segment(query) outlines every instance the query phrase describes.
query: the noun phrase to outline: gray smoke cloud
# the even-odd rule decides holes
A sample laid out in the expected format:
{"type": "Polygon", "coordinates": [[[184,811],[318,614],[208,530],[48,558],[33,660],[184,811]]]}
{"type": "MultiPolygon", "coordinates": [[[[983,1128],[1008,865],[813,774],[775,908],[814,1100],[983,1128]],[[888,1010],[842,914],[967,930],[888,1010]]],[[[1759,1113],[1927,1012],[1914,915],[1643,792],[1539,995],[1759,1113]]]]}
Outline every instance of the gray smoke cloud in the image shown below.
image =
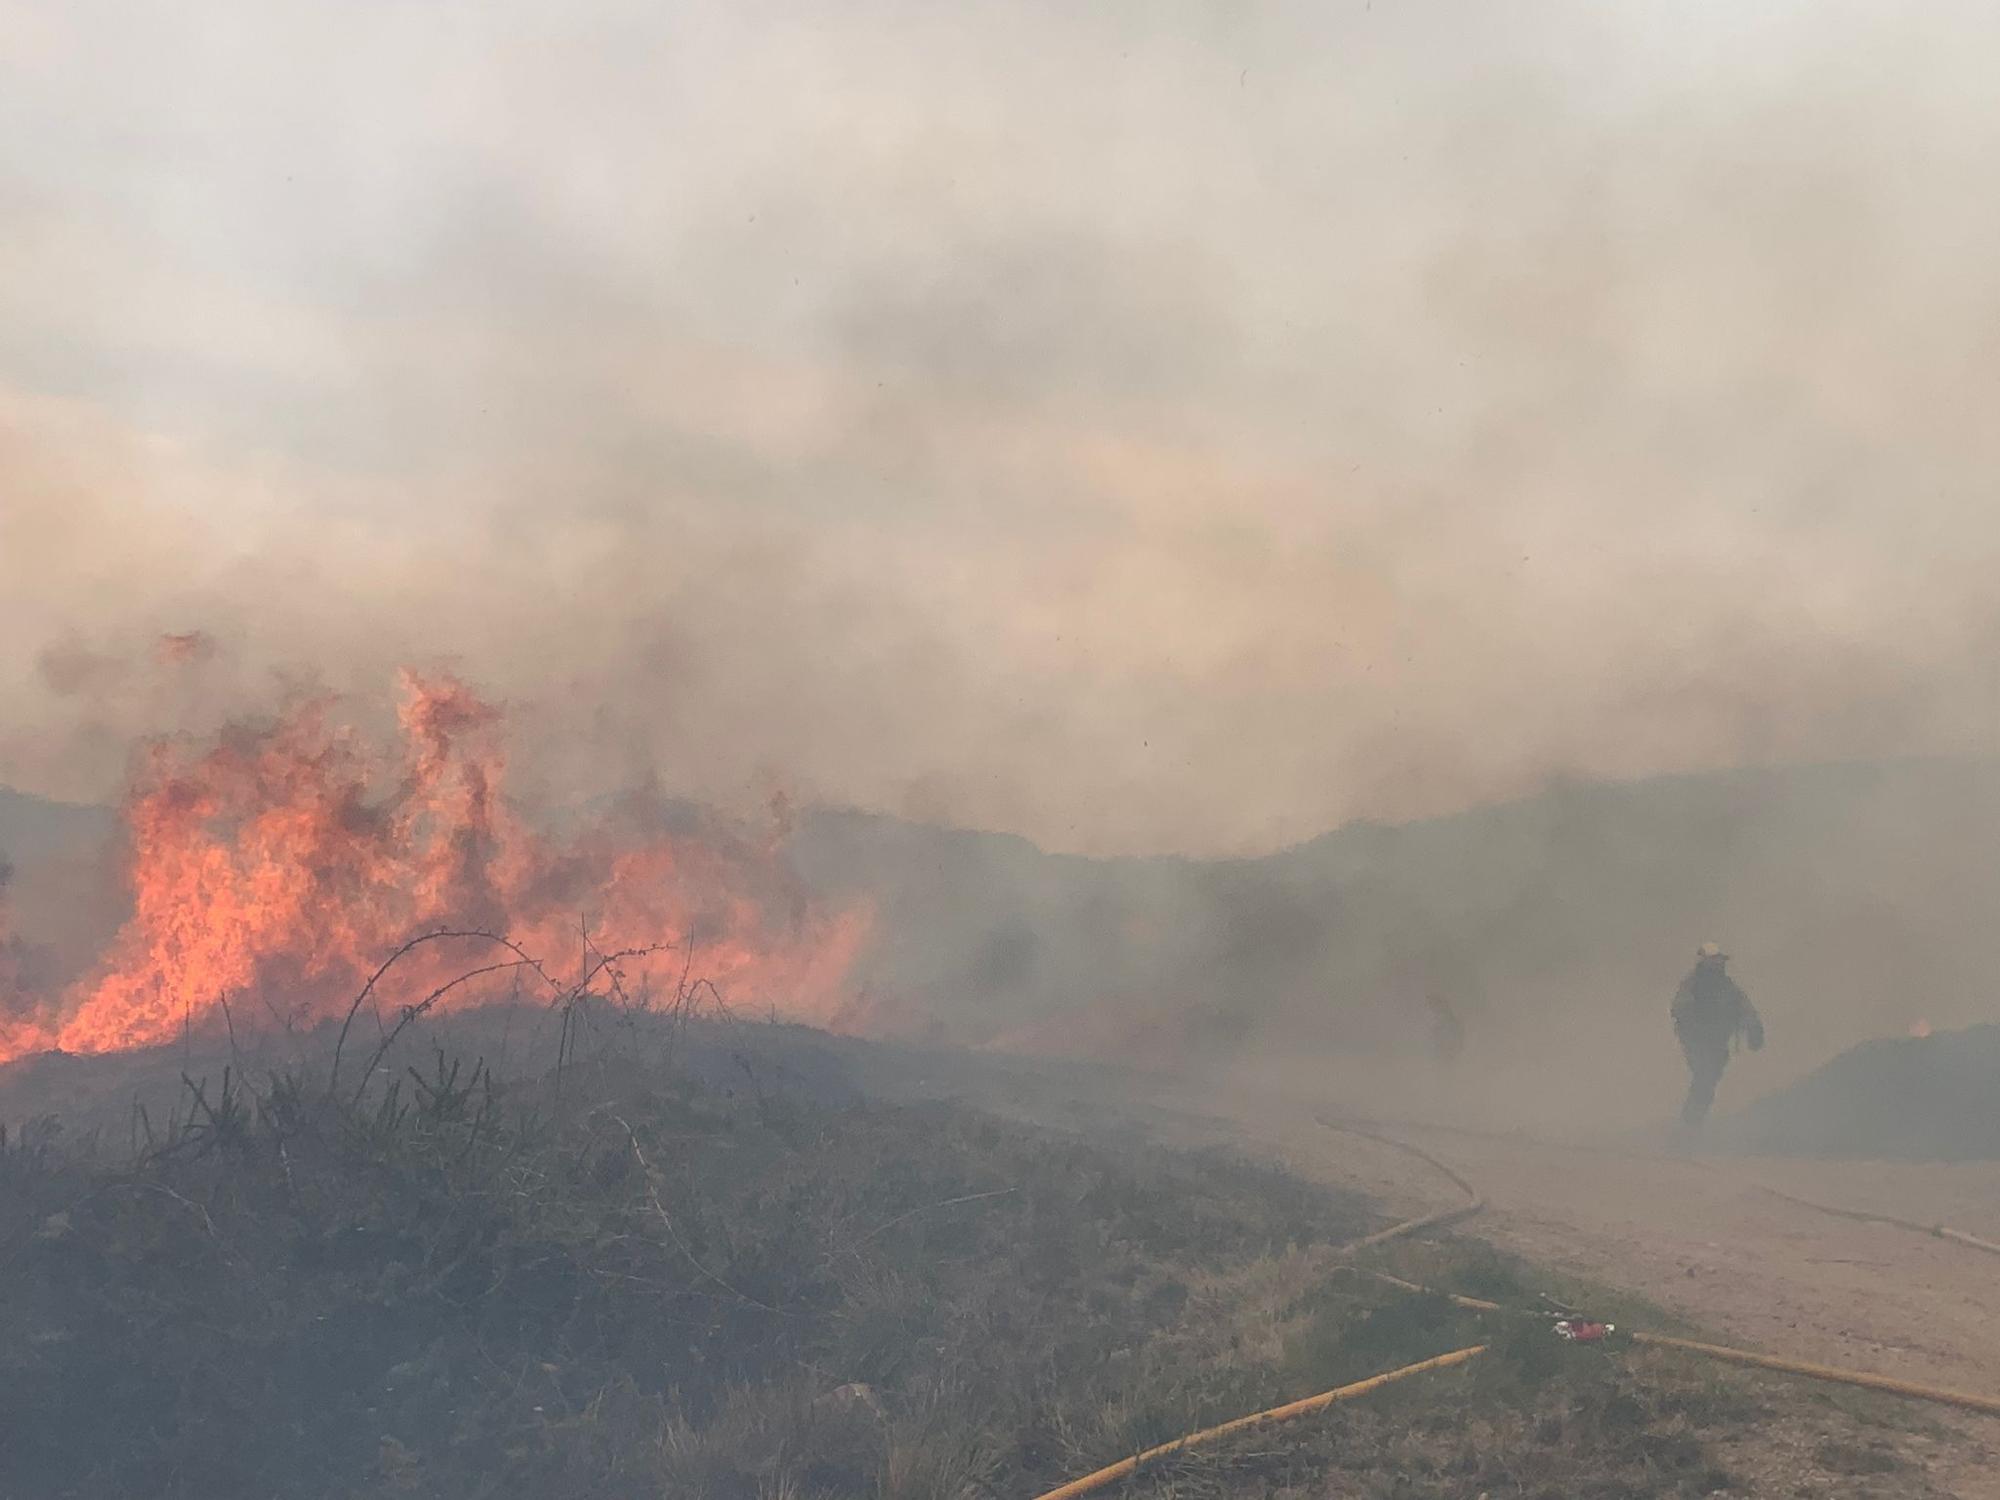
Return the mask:
{"type": "Polygon", "coordinates": [[[1552,779],[1993,747],[1995,377],[1994,16],[1981,6],[1695,4],[1664,15],[1605,6],[872,4],[264,5],[211,0],[154,12],[83,0],[63,8],[0,3],[0,634],[0,782],[79,797],[109,792],[136,733],[209,726],[300,681],[379,694],[400,662],[451,661],[516,705],[534,781],[576,792],[646,780],[713,801],[790,794],[1015,832],[1067,850],[1225,852],[1277,847],[1351,818],[1429,814],[1527,792],[1552,779]],[[160,659],[159,637],[193,630],[216,648],[160,659]]]}

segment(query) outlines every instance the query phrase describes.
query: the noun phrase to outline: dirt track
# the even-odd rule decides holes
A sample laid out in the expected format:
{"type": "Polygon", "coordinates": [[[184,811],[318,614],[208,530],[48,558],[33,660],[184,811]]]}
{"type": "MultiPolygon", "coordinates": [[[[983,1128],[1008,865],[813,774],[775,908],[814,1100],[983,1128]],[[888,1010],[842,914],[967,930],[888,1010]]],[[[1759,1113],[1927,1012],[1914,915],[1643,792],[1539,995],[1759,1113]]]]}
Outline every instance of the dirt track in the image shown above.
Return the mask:
{"type": "MultiPolygon", "coordinates": [[[[2000,1394],[2000,1256],[1902,1229],[1843,1220],[1775,1197],[1765,1187],[1845,1208],[1891,1214],[2000,1240],[2000,1162],[1943,1165],[1684,1156],[1398,1122],[1383,1129],[1437,1156],[1476,1185],[1489,1206],[1466,1230],[1559,1271],[1645,1297],[1719,1341],[1790,1357],[1986,1394],[2000,1394]]],[[[1442,1176],[1390,1147],[1326,1129],[1310,1103],[1266,1093],[1183,1091],[1172,1108],[1159,1105],[1157,1092],[1099,1086],[1081,1091],[1014,1073],[1002,1109],[1096,1128],[1122,1116],[1165,1138],[1193,1144],[1222,1140],[1275,1153],[1303,1174],[1369,1191],[1391,1211],[1415,1215],[1457,1201],[1458,1193],[1442,1176]]],[[[1935,1490],[1967,1500],[2000,1500],[2000,1420],[1898,1401],[1911,1423],[1898,1443],[1935,1490]]],[[[1789,1479],[1807,1461],[1814,1433],[1749,1433],[1731,1462],[1765,1494],[1801,1493],[1789,1479]]],[[[1826,1433],[1852,1425],[1829,1407],[1826,1433]]]]}
{"type": "MultiPolygon", "coordinates": [[[[1476,1184],[1489,1206],[1468,1230],[1557,1270],[1640,1294],[1725,1342],[1782,1355],[1986,1394],[2000,1394],[2000,1256],[1899,1228],[1852,1222],[1774,1197],[1766,1187],[1823,1203],[1938,1223],[2000,1241],[2000,1163],[1937,1165],[1757,1158],[1695,1159],[1405,1124],[1389,1132],[1429,1151],[1476,1184]]],[[[1453,1201],[1453,1187],[1398,1152],[1299,1121],[1291,1111],[1237,1100],[1225,1109],[1302,1170],[1367,1188],[1394,1208],[1414,1210],[1453,1201]]],[[[1931,1482],[1967,1500],[2000,1495],[2000,1421],[1925,1407],[1940,1429],[1912,1454],[1931,1482]]]]}
{"type": "MultiPolygon", "coordinates": [[[[1470,1178],[1489,1200],[1476,1232],[1553,1267],[1636,1291],[1715,1332],[1752,1347],[1939,1384],[2000,1393],[2000,1256],[1901,1229],[1834,1218],[1772,1196],[1764,1187],[1846,1207],[1892,1213],[2000,1239],[2000,1163],[1938,1167],[1760,1158],[1701,1161],[1577,1148],[1520,1138],[1404,1128],[1398,1134],[1429,1149],[1470,1178]]],[[[1344,1172],[1399,1203],[1411,1200],[1411,1167],[1386,1153],[1343,1150],[1344,1172]]],[[[1449,1198],[1449,1185],[1436,1184],[1432,1194],[1449,1198]]]]}

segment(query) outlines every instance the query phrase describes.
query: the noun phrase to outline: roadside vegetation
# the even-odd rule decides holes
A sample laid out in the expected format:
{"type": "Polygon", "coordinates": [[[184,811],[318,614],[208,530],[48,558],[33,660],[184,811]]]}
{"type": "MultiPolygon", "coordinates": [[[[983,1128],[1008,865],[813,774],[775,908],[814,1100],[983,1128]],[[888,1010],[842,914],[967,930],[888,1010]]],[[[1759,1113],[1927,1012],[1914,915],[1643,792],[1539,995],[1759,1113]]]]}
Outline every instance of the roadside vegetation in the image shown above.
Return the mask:
{"type": "MultiPolygon", "coordinates": [[[[1732,1483],[1711,1437],[1760,1419],[1760,1397],[1702,1375],[1644,1372],[1606,1347],[1563,1345],[1540,1317],[1482,1318],[1343,1270],[1329,1250],[1381,1223],[1367,1203],[1234,1156],[1087,1140],[946,1105],[890,1105],[775,1084],[750,1040],[730,1043],[734,1071],[688,1066],[684,1036],[635,1028],[591,1059],[504,1083],[478,1061],[398,1054],[399,1076],[355,1098],[300,1070],[191,1079],[171,1119],[138,1117],[117,1149],[48,1118],[7,1132],[0,1166],[0,1497],[715,1496],[722,1500],[1027,1496],[1181,1432],[1474,1342],[1494,1345],[1487,1358],[1278,1431],[1173,1460],[1135,1483],[1135,1494],[1663,1497],[1712,1493],[1732,1483]]],[[[1530,1305],[1548,1283],[1472,1239],[1384,1250],[1378,1263],[1413,1279],[1530,1305]]],[[[1854,1469],[1890,1464],[1878,1451],[1827,1451],[1854,1469]]]]}

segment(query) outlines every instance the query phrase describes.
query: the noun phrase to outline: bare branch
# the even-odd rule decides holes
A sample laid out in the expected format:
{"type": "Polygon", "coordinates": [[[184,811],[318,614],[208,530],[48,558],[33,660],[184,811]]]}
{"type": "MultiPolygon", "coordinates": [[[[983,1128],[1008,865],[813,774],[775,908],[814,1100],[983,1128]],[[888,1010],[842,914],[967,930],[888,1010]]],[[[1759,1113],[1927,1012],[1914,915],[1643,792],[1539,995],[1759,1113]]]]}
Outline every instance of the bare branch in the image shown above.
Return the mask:
{"type": "Polygon", "coordinates": [[[655,1211],[684,1258],[707,1279],[744,1303],[769,1313],[778,1314],[779,1310],[745,1294],[700,1262],[683,1241],[654,1184],[652,1169],[644,1156],[632,1127],[621,1117],[613,1115],[613,1119],[626,1131],[634,1156],[639,1163],[646,1181],[647,1194],[655,1211]]]}
{"type": "Polygon", "coordinates": [[[404,1029],[432,1009],[450,992],[462,985],[490,974],[538,967],[533,959],[523,957],[480,967],[466,972],[434,990],[420,1003],[405,1007],[397,1023],[382,1040],[371,1057],[354,1095],[355,1102],[359,1101],[373,1074],[404,1029]]]}
{"type": "Polygon", "coordinates": [[[953,1206],[1011,1195],[1018,1191],[1017,1187],[1011,1186],[1006,1188],[960,1196],[912,1209],[882,1224],[856,1242],[857,1246],[866,1243],[911,1218],[921,1214],[953,1206]]]}
{"type": "Polygon", "coordinates": [[[387,972],[407,955],[425,944],[448,939],[479,940],[496,944],[514,953],[521,962],[518,966],[531,969],[556,993],[561,994],[561,987],[546,971],[542,963],[504,935],[483,929],[439,929],[411,938],[387,958],[369,979],[347,1009],[336,1044],[329,1081],[329,1093],[336,1089],[342,1052],[354,1018],[368,1001],[387,972]]]}

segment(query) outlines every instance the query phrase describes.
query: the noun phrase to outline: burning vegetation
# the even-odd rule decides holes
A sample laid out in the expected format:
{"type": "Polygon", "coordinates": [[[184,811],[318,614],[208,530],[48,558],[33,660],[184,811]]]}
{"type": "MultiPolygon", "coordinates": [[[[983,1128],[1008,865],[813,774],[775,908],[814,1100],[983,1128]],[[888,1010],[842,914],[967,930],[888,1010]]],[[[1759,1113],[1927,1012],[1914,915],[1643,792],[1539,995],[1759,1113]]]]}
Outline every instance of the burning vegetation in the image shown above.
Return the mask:
{"type": "Polygon", "coordinates": [[[455,677],[404,674],[395,736],[377,743],[344,719],[340,699],[298,701],[266,724],[234,726],[209,745],[162,738],[143,753],[124,812],[131,911],[96,971],[53,992],[26,982],[20,965],[0,962],[1,1060],[48,1048],[94,1053],[160,1044],[195,1028],[306,1028],[341,1017],[387,958],[426,933],[464,934],[411,947],[372,998],[380,1003],[473,1005],[499,999],[538,1000],[565,988],[548,965],[575,960],[639,1007],[699,985],[713,996],[741,995],[766,1012],[837,1028],[855,1019],[844,983],[869,926],[865,909],[826,910],[793,878],[775,846],[709,816],[679,815],[651,800],[632,799],[562,835],[505,797],[505,718],[455,677]]]}

